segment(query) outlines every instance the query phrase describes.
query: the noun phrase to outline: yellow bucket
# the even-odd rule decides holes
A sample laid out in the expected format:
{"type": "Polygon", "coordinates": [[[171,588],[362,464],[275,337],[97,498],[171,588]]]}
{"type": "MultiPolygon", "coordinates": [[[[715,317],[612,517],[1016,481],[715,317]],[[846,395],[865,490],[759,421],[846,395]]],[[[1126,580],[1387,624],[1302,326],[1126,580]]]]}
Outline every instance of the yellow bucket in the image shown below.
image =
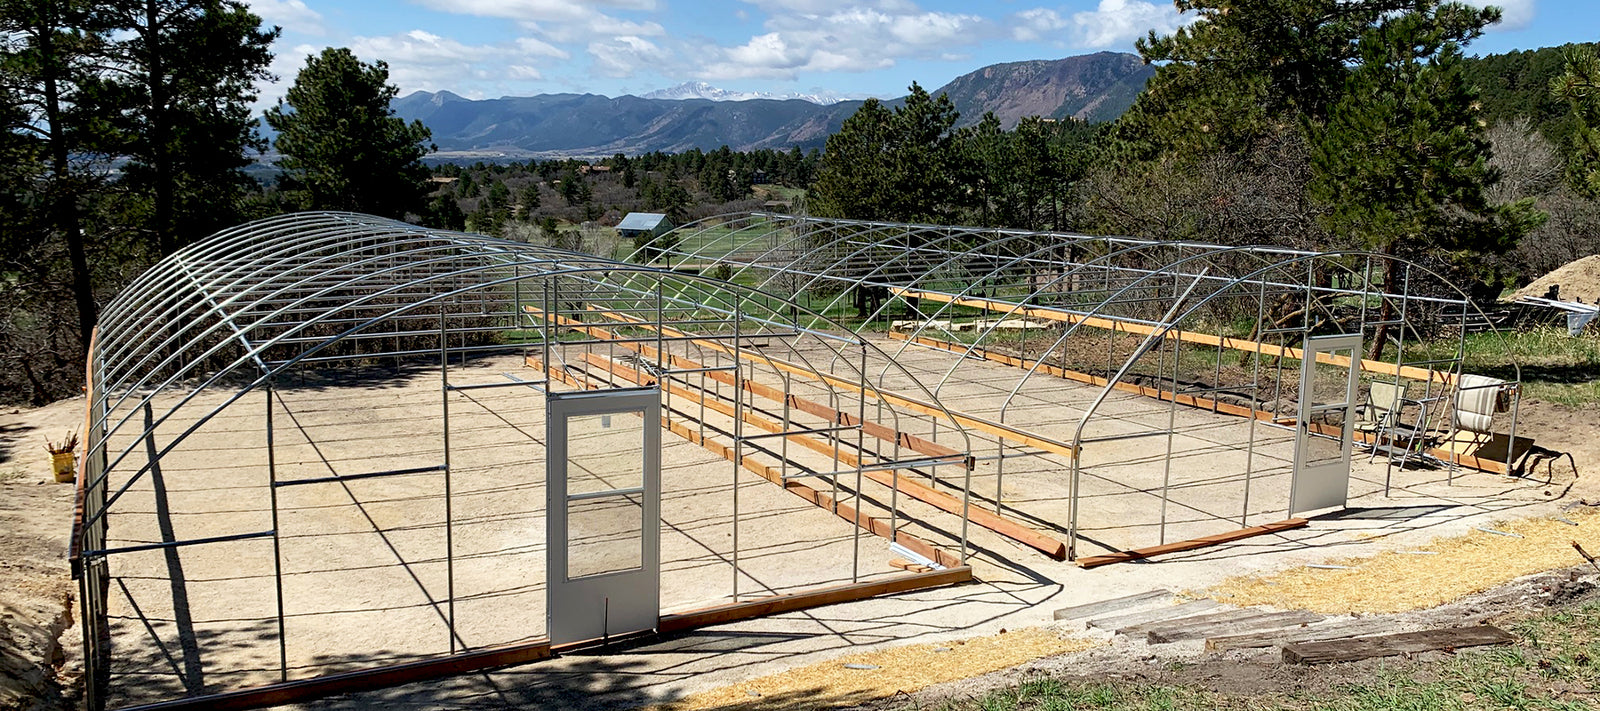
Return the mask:
{"type": "Polygon", "coordinates": [[[59,483],[73,482],[75,477],[75,459],[72,451],[53,453],[52,462],[55,481],[59,483]]]}

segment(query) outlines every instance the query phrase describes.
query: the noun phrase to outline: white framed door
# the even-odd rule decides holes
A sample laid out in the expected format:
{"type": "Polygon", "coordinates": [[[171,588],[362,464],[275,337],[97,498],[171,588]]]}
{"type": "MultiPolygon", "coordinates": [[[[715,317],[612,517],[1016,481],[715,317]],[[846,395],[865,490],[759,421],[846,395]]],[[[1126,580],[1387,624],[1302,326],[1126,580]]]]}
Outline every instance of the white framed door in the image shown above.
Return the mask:
{"type": "Polygon", "coordinates": [[[548,636],[552,645],[596,639],[655,629],[659,618],[660,447],[660,393],[653,387],[594,392],[550,393],[547,400],[547,543],[548,636]]]}
{"type": "Polygon", "coordinates": [[[1289,513],[1293,515],[1300,512],[1344,506],[1347,500],[1352,448],[1352,441],[1362,339],[1359,334],[1308,337],[1304,344],[1289,513]]]}

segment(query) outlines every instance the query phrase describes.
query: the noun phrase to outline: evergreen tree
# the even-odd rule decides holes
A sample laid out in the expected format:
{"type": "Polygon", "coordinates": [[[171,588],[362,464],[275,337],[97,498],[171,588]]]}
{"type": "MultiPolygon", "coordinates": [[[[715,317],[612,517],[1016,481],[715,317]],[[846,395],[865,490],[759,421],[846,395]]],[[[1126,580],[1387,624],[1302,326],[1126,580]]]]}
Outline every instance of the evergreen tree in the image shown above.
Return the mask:
{"type": "Polygon", "coordinates": [[[1552,93],[1568,102],[1576,124],[1573,131],[1571,153],[1568,164],[1568,178],[1574,189],[1592,198],[1600,198],[1600,57],[1593,46],[1580,45],[1570,49],[1566,56],[1565,72],[1551,83],[1552,93]]]}
{"type": "Polygon", "coordinates": [[[539,183],[535,180],[527,185],[522,191],[519,203],[521,217],[524,221],[533,222],[541,204],[541,199],[539,183]]]}
{"type": "Polygon", "coordinates": [[[960,116],[946,94],[935,99],[914,82],[904,104],[891,112],[880,103],[869,98],[826,143],[810,200],[814,212],[824,216],[916,222],[947,222],[955,217],[968,199],[961,181],[964,133],[953,128],[960,116]]]}
{"type": "MultiPolygon", "coordinates": [[[[1326,222],[1334,232],[1373,251],[1412,258],[1445,258],[1502,253],[1542,220],[1529,199],[1513,204],[1491,205],[1484,192],[1499,176],[1488,164],[1489,145],[1477,113],[1475,94],[1460,76],[1460,48],[1419,13],[1397,15],[1366,32],[1361,39],[1361,62],[1348,76],[1326,124],[1309,126],[1314,170],[1310,193],[1329,207],[1326,222]]],[[[1377,358],[1387,338],[1381,328],[1368,355],[1377,358]]],[[[1396,284],[1395,261],[1386,260],[1385,284],[1396,284]]]]}
{"type": "Polygon", "coordinates": [[[888,149],[891,139],[893,114],[876,99],[868,98],[858,110],[843,122],[839,130],[828,138],[815,183],[810,190],[810,207],[815,214],[830,217],[857,219],[893,219],[888,192],[890,171],[888,149]]]}
{"type": "Polygon", "coordinates": [[[358,60],[348,48],[327,48],[318,56],[311,56],[280,104],[266,112],[267,123],[280,133],[275,143],[281,156],[281,187],[295,196],[303,209],[349,210],[403,219],[408,212],[420,212],[427,192],[428,171],[420,159],[433,149],[430,131],[418,120],[408,125],[394,114],[389,104],[399,90],[388,82],[387,63],[380,61],[371,66],[358,60]]]}
{"type": "Polygon", "coordinates": [[[114,46],[124,69],[108,87],[125,107],[119,122],[125,141],[118,151],[129,157],[125,183],[144,199],[147,211],[143,228],[164,256],[197,239],[241,220],[244,196],[255,184],[242,170],[252,162],[247,152],[263,153],[267,144],[258,134],[250,106],[256,99],[255,82],[269,78],[270,47],[279,29],[261,30],[260,21],[244,3],[233,0],[124,0],[107,4],[106,19],[128,35],[114,46]]]}
{"type": "Polygon", "coordinates": [[[32,224],[32,242],[59,242],[66,253],[71,296],[76,309],[78,347],[85,350],[98,315],[88,255],[84,202],[103,180],[82,157],[103,153],[105,114],[96,90],[100,69],[111,62],[107,50],[114,27],[95,6],[84,3],[49,0],[0,0],[0,68],[11,107],[6,127],[19,157],[40,158],[40,163],[18,165],[5,176],[20,182],[6,191],[29,195],[48,217],[32,224]]]}

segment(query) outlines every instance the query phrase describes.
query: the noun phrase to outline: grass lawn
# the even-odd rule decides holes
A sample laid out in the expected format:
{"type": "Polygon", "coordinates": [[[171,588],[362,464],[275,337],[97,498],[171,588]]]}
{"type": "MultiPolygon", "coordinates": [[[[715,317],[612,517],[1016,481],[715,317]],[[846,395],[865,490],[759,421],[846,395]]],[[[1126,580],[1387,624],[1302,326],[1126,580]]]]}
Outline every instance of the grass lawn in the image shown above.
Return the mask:
{"type": "Polygon", "coordinates": [[[1575,608],[1545,612],[1504,626],[1521,638],[1514,646],[1465,650],[1454,655],[1414,661],[1391,660],[1379,666],[1330,665],[1308,669],[1296,687],[1269,694],[1231,694],[1198,682],[1173,683],[1079,680],[1042,677],[976,697],[949,701],[938,707],[951,711],[1049,711],[1075,709],[1202,711],[1212,709],[1262,711],[1320,709],[1343,711],[1416,710],[1473,711],[1495,709],[1579,710],[1600,708],[1595,686],[1600,685],[1600,602],[1590,602],[1575,608]]]}

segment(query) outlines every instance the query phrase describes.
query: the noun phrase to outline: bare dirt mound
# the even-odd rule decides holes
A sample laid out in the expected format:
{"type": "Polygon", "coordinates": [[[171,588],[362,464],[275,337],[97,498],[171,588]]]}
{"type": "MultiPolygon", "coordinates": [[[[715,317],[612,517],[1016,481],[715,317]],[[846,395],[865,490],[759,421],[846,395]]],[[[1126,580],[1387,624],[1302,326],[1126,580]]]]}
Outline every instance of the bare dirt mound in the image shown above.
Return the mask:
{"type": "Polygon", "coordinates": [[[1531,297],[1544,297],[1552,285],[1559,287],[1558,299],[1565,301],[1580,301],[1587,304],[1600,304],[1600,255],[1591,255],[1571,262],[1556,269],[1514,293],[1514,298],[1531,297]]]}

